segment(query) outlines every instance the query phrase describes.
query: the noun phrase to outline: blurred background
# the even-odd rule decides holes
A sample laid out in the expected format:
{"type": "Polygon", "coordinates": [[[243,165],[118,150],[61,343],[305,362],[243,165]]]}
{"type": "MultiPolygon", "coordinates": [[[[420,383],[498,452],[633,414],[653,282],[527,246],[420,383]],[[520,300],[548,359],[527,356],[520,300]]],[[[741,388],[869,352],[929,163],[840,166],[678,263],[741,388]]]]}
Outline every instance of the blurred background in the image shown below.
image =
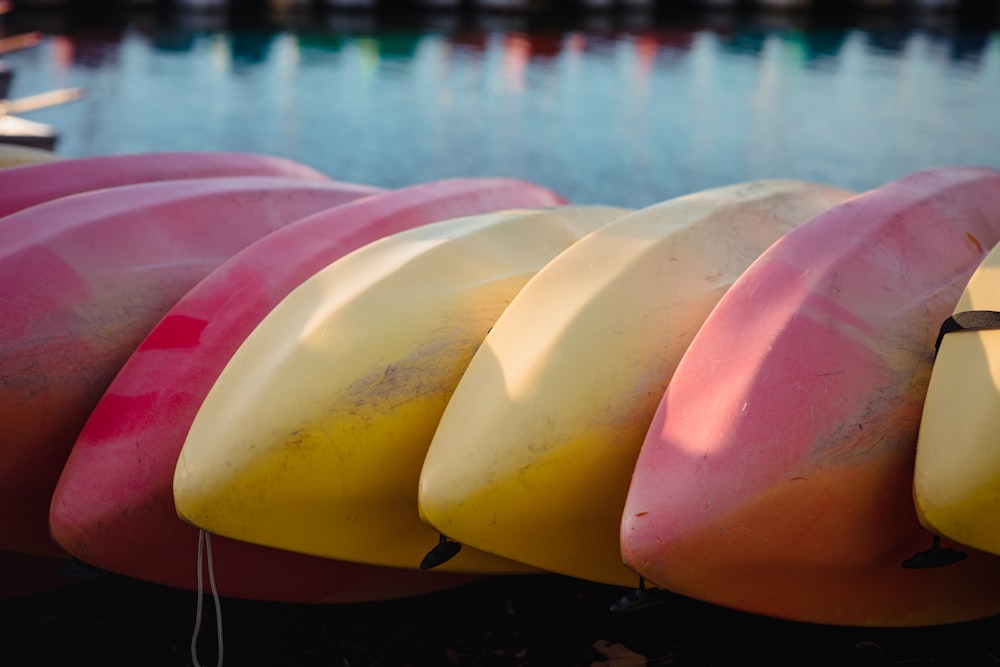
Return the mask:
{"type": "Polygon", "coordinates": [[[1,67],[14,73],[6,97],[18,98],[58,88],[81,87],[83,99],[22,114],[58,132],[57,152],[69,156],[161,150],[239,150],[284,156],[312,165],[335,178],[393,187],[450,176],[517,176],[551,187],[572,201],[639,207],[699,189],[760,177],[794,177],[863,190],[924,167],[957,163],[1000,166],[1000,3],[979,1],[855,2],[633,0],[629,3],[564,0],[467,0],[431,7],[419,0],[332,0],[328,2],[176,0],[158,2],[19,0],[1,23],[7,37],[38,31],[38,44],[4,53],[1,67]]]}

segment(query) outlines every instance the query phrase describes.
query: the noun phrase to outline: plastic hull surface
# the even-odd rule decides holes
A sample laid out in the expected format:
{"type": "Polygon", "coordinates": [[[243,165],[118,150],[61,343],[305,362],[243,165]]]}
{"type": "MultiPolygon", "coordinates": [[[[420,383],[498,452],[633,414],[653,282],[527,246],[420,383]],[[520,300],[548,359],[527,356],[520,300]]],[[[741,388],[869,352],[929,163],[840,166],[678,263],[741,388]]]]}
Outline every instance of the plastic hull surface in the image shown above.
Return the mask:
{"type": "MultiPolygon", "coordinates": [[[[1000,428],[1000,330],[987,329],[951,332],[943,337],[934,364],[920,426],[914,477],[914,500],[921,523],[934,532],[963,544],[995,554],[1000,554],[1000,457],[997,438],[1000,428]]],[[[1000,250],[994,248],[970,279],[955,309],[955,314],[970,311],[1000,311],[1000,250]]]]}
{"type": "Polygon", "coordinates": [[[96,403],[131,352],[175,301],[220,263],[246,245],[296,219],[375,192],[371,187],[262,177],[237,177],[175,181],[125,186],[58,199],[0,219],[0,397],[0,450],[0,549],[47,555],[61,554],[49,538],[47,515],[51,495],[68,452],[96,403]]]}
{"type": "MultiPolygon", "coordinates": [[[[560,207],[542,211],[512,210],[445,221],[388,237],[348,255],[315,274],[284,299],[244,342],[209,393],[192,426],[178,462],[173,491],[178,511],[193,523],[219,533],[295,551],[378,564],[417,568],[439,535],[420,521],[417,509],[417,479],[432,436],[455,385],[484,336],[525,282],[554,256],[586,234],[626,212],[618,208],[560,207]]],[[[484,573],[525,572],[531,568],[467,548],[439,569],[484,573]]]]}
{"type": "Polygon", "coordinates": [[[719,303],[689,347],[664,395],[640,452],[624,512],[621,539],[626,563],[656,583],[693,597],[761,614],[831,624],[902,626],[940,624],[981,617],[1000,611],[1000,560],[979,552],[951,567],[921,570],[903,569],[900,563],[930,546],[930,536],[919,526],[911,495],[916,438],[938,325],[950,312],[985,250],[1000,239],[1000,172],[970,168],[948,168],[917,173],[851,199],[787,235],[753,264],[719,303]]]}
{"type": "Polygon", "coordinates": [[[656,204],[610,223],[567,249],[540,271],[515,298],[486,337],[461,380],[436,431],[420,479],[420,509],[425,519],[453,540],[546,569],[586,579],[621,585],[636,585],[636,575],[622,565],[618,536],[622,509],[635,459],[660,397],[690,339],[726,289],[755,258],[783,234],[848,197],[848,191],[793,181],[757,181],[702,192],[656,204]]]}
{"type": "MultiPolygon", "coordinates": [[[[220,373],[245,338],[290,291],[331,262],[383,236],[443,219],[518,206],[545,206],[563,203],[557,195],[525,182],[503,179],[458,179],[418,185],[389,192],[312,216],[271,234],[226,261],[173,305],[125,364],[97,406],[72,451],[54,495],[50,520],[54,536],[69,552],[100,567],[136,577],[189,588],[194,580],[189,554],[195,553],[199,531],[177,517],[172,490],[175,464],[196,413],[220,373]]],[[[217,559],[229,561],[229,579],[219,583],[225,594],[268,599],[297,599],[339,594],[322,583],[329,580],[334,587],[342,564],[219,537],[213,540],[217,559]],[[323,561],[333,574],[323,574],[323,561]]]]}
{"type": "Polygon", "coordinates": [[[317,182],[330,181],[328,177],[304,165],[277,157],[250,154],[205,152],[201,153],[147,153],[65,159],[39,164],[25,165],[0,172],[0,216],[5,216],[31,206],[70,195],[102,189],[149,182],[216,177],[261,176],[293,179],[317,182]]]}

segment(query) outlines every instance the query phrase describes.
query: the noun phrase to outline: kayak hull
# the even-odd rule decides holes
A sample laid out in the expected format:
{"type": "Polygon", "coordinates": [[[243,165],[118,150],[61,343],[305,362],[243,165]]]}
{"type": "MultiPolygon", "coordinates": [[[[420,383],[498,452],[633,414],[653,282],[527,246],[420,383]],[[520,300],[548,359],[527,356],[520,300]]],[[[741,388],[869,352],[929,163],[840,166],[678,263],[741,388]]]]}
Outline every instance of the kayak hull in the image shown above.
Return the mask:
{"type": "MultiPolygon", "coordinates": [[[[198,547],[198,529],[178,519],[171,486],[178,456],[200,405],[238,346],[289,292],[329,263],[385,235],[447,218],[510,207],[554,205],[564,201],[553,193],[522,181],[502,179],[453,179],[393,190],[303,219],[256,242],[219,266],[174,304],[128,359],[96,407],[68,458],[52,500],[50,519],[53,536],[68,552],[98,567],[158,583],[191,588],[190,570],[177,571],[175,562],[186,562],[198,547]]],[[[219,537],[220,549],[231,549],[230,580],[220,588],[226,595],[263,599],[312,600],[339,595],[341,563],[327,560],[334,576],[314,576],[300,562],[326,561],[219,537]],[[254,562],[273,557],[262,552],[281,553],[265,578],[254,562]]]]}
{"type": "Polygon", "coordinates": [[[622,510],[636,456],[658,402],[689,341],[724,291],[759,254],[790,229],[849,197],[848,191],[794,181],[757,181],[701,192],[656,204],[609,223],[562,252],[527,283],[497,321],[466,370],[436,430],[420,478],[420,508],[423,518],[453,540],[551,571],[605,583],[634,587],[637,575],[622,564],[618,535],[622,510]]]}
{"type": "MultiPolygon", "coordinates": [[[[443,221],[381,239],[333,263],[310,277],[278,304],[242,344],[205,399],[184,444],[174,480],[174,497],[179,513],[194,524],[224,535],[291,550],[360,562],[416,568],[440,536],[420,521],[417,509],[417,480],[431,437],[456,383],[482,339],[525,282],[554,256],[586,234],[625,213],[621,209],[564,206],[542,210],[516,209],[443,221]]],[[[469,548],[442,566],[442,570],[488,573],[523,572],[534,569],[469,548]]]]}
{"type": "Polygon", "coordinates": [[[0,219],[0,378],[0,423],[4,424],[0,470],[0,549],[54,556],[65,555],[50,540],[47,517],[50,498],[66,456],[96,403],[128,356],[167,309],[212,269],[242,247],[296,219],[375,192],[366,186],[262,177],[241,177],[174,181],[126,186],[58,199],[0,219]]]}
{"type": "MultiPolygon", "coordinates": [[[[949,332],[942,337],[932,371],[920,426],[914,475],[913,496],[920,521],[929,530],[962,544],[995,554],[1000,554],[1000,531],[996,520],[1000,513],[1000,452],[995,437],[1000,430],[1000,333],[997,329],[969,330],[949,332]]],[[[1000,255],[995,247],[971,277],[954,311],[956,315],[966,311],[1000,311],[1000,255]]]]}
{"type": "Polygon", "coordinates": [[[977,551],[950,568],[904,569],[902,563],[932,542],[914,513],[911,491],[917,433],[938,324],[949,313],[987,247],[1000,238],[1000,172],[982,169],[948,168],[917,173],[853,198],[787,235],[759,258],[722,299],[691,344],[661,402],[640,451],[622,519],[621,548],[629,566],[660,585],[686,595],[756,613],[804,621],[843,625],[912,626],[957,622],[997,613],[1000,560],[977,551]]]}
{"type": "Polygon", "coordinates": [[[0,218],[37,204],[75,194],[113,187],[160,181],[217,177],[262,176],[320,182],[331,180],[326,176],[307,166],[277,157],[263,155],[217,152],[163,152],[73,158],[47,161],[43,164],[23,165],[0,172],[0,218]]]}

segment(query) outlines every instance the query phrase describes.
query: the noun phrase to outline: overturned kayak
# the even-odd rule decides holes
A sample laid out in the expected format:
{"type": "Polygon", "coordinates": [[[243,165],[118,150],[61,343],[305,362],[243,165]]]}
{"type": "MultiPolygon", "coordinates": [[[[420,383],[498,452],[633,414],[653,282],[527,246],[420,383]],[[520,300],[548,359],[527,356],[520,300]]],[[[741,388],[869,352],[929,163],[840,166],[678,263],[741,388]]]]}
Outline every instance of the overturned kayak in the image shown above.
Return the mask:
{"type": "Polygon", "coordinates": [[[1000,449],[997,445],[997,435],[1000,431],[1000,289],[1000,250],[998,246],[989,254],[970,279],[951,316],[944,322],[921,419],[914,474],[914,501],[921,523],[930,530],[953,541],[995,554],[1000,554],[1000,449]]]}
{"type": "Polygon", "coordinates": [[[234,177],[160,182],[110,188],[57,199],[0,219],[0,400],[0,549],[45,555],[64,555],[50,540],[47,509],[63,463],[88,416],[122,364],[170,306],[221,262],[248,244],[294,220],[375,192],[371,187],[341,183],[265,177],[234,177]]]}
{"type": "Polygon", "coordinates": [[[638,458],[622,519],[621,546],[627,565],[657,584],[689,596],[751,612],[802,621],[845,625],[910,626],[951,623],[1000,612],[1000,559],[977,551],[948,568],[907,569],[901,565],[931,544],[914,511],[911,491],[917,432],[939,324],[950,313],[966,282],[1000,235],[1000,171],[953,167],[916,173],[851,199],[786,235],[751,266],[720,301],[688,348],[659,406],[638,458]]]}
{"type": "Polygon", "coordinates": [[[847,191],[803,182],[768,180],[713,189],[659,203],[615,220],[567,249],[546,266],[520,291],[492,328],[464,374],[436,430],[420,478],[420,510],[424,519],[452,540],[552,571],[604,583],[635,585],[638,577],[622,564],[618,537],[621,514],[635,458],[661,395],[691,337],[727,288],[759,254],[790,229],[851,196],[847,191]]]}
{"type": "MultiPolygon", "coordinates": [[[[187,437],[177,465],[173,491],[178,512],[189,521],[212,532],[285,549],[334,558],[416,569],[439,535],[419,520],[416,486],[429,443],[451,393],[487,331],[525,282],[554,256],[586,234],[625,213],[619,208],[562,206],[543,210],[511,210],[444,221],[382,239],[342,258],[315,274],[284,299],[244,341],[205,399],[187,437]]],[[[526,572],[534,569],[468,548],[442,566],[443,570],[484,573],[526,572]]]]}
{"type": "MultiPolygon", "coordinates": [[[[0,216],[5,216],[28,207],[70,195],[121,186],[162,181],[228,177],[259,176],[292,179],[315,182],[331,181],[329,177],[309,167],[290,160],[266,155],[220,152],[157,152],[47,160],[42,164],[26,164],[0,172],[0,216]]],[[[24,149],[51,155],[55,154],[37,149],[24,149]]]]}
{"type": "MultiPolygon", "coordinates": [[[[327,264],[383,236],[445,219],[517,206],[550,206],[563,202],[556,194],[522,180],[485,179],[447,179],[393,190],[318,213],[268,235],[230,258],[177,301],[132,354],[97,405],[73,448],[53,496],[50,520],[53,537],[74,556],[107,570],[178,587],[194,588],[198,530],[177,518],[172,489],[175,464],[198,408],[238,346],[287,294],[327,264]]],[[[391,568],[373,568],[284,551],[215,536],[212,540],[216,562],[225,565],[217,576],[221,593],[232,596],[304,602],[346,600],[346,595],[377,594],[374,584],[404,592],[436,580],[424,578],[408,579],[391,568]],[[397,573],[379,578],[379,570],[397,573]]],[[[444,581],[459,581],[459,575],[447,574],[444,581]]]]}

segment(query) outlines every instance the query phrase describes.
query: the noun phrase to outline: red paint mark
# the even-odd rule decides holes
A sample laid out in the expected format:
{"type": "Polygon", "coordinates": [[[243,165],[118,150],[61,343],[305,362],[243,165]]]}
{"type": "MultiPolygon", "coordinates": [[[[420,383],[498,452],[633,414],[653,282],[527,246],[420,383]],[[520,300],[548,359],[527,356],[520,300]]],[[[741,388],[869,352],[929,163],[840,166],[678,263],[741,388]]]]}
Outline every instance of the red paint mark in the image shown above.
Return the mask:
{"type": "Polygon", "coordinates": [[[155,398],[155,394],[145,394],[137,396],[126,396],[108,393],[104,395],[91,414],[77,441],[78,446],[92,446],[126,436],[130,433],[145,427],[144,416],[150,414],[155,398]]]}
{"type": "Polygon", "coordinates": [[[208,324],[208,320],[181,315],[167,316],[157,325],[140,346],[139,350],[187,348],[199,345],[201,335],[208,324]]]}
{"type": "Polygon", "coordinates": [[[967,231],[966,235],[969,240],[975,245],[980,253],[984,253],[983,247],[980,241],[971,233],[967,231]]]}

